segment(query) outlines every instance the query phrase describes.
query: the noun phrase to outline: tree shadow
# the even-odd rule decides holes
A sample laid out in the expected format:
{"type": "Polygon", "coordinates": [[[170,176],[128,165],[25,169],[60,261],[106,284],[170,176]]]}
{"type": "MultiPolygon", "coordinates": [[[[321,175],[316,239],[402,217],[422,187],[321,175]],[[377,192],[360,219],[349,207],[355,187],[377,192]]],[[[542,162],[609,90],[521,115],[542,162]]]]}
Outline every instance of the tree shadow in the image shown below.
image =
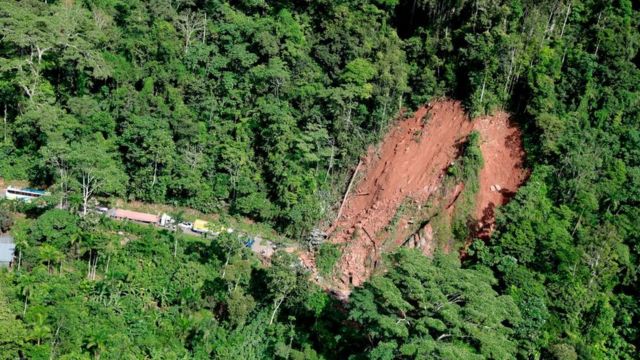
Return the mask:
{"type": "Polygon", "coordinates": [[[516,195],[516,191],[512,191],[507,189],[502,188],[504,189],[499,190],[499,192],[503,197],[503,198],[505,201],[505,203],[509,201],[516,195]]]}
{"type": "Polygon", "coordinates": [[[197,261],[202,264],[208,264],[211,258],[216,257],[210,245],[202,242],[190,242],[184,249],[184,254],[197,261]]]}
{"type": "Polygon", "coordinates": [[[489,239],[491,231],[491,228],[495,220],[495,215],[496,203],[490,202],[488,206],[483,210],[482,215],[475,224],[474,228],[472,230],[472,238],[478,238],[485,241],[489,239]]]}

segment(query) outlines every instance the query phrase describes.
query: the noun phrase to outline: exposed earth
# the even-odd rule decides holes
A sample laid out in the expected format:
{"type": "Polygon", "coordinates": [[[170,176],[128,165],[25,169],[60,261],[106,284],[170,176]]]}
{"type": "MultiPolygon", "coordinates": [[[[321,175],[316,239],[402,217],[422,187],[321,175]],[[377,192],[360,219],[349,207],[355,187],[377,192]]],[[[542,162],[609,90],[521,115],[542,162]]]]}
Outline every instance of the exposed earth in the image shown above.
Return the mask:
{"type": "Polygon", "coordinates": [[[476,217],[479,221],[479,230],[476,236],[483,238],[490,236],[495,220],[495,208],[508,202],[515,194],[517,190],[527,179],[529,172],[524,166],[525,153],[523,149],[520,130],[506,112],[499,112],[491,116],[480,117],[474,121],[474,128],[480,133],[482,141],[480,147],[484,161],[484,165],[480,173],[480,190],[477,197],[476,217]]]}
{"type": "MultiPolygon", "coordinates": [[[[529,171],[523,166],[525,154],[523,150],[520,131],[505,111],[471,121],[458,101],[442,100],[417,110],[413,117],[398,122],[382,141],[378,148],[371,147],[362,162],[353,188],[346,198],[341,215],[327,231],[331,242],[344,244],[343,255],[336,267],[336,275],[331,288],[340,294],[347,295],[350,287],[361,285],[375,269],[382,253],[391,247],[403,245],[416,229],[410,230],[413,219],[401,216],[401,207],[409,201],[419,209],[429,201],[436,199],[442,203],[447,213],[451,215],[457,198],[465,185],[461,183],[446,189],[443,183],[447,169],[460,155],[462,145],[471,131],[479,131],[484,165],[479,175],[480,188],[476,200],[475,214],[478,222],[475,236],[488,237],[493,229],[495,208],[506,203],[526,180],[529,171]]],[[[427,223],[414,237],[418,240],[412,246],[418,246],[427,254],[432,253],[436,246],[431,224],[427,223]]],[[[446,245],[443,250],[450,251],[450,247],[446,245]]],[[[304,259],[307,264],[312,259],[304,259]]]]}

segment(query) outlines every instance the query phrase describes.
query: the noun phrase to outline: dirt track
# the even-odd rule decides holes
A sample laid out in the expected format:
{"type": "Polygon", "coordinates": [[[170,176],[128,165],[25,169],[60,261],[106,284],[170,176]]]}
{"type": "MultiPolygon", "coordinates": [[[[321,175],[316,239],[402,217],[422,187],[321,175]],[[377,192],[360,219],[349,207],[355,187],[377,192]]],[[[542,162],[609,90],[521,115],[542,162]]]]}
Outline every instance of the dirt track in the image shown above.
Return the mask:
{"type": "Polygon", "coordinates": [[[350,285],[358,286],[367,279],[380,257],[382,242],[381,234],[390,223],[404,200],[409,198],[420,204],[441,188],[446,169],[459,155],[459,146],[473,129],[478,130],[481,136],[481,149],[486,163],[480,174],[480,192],[478,196],[476,215],[480,221],[479,227],[485,235],[490,233],[493,222],[493,212],[496,206],[504,204],[525,180],[528,173],[522,166],[524,156],[519,131],[510,121],[507,114],[503,113],[470,121],[458,101],[444,100],[419,109],[412,118],[400,121],[387,135],[378,149],[371,147],[363,160],[362,177],[347,198],[342,215],[328,231],[332,242],[345,244],[343,256],[337,267],[341,291],[346,292],[350,285]],[[501,191],[494,191],[496,185],[500,187],[501,191]]]}

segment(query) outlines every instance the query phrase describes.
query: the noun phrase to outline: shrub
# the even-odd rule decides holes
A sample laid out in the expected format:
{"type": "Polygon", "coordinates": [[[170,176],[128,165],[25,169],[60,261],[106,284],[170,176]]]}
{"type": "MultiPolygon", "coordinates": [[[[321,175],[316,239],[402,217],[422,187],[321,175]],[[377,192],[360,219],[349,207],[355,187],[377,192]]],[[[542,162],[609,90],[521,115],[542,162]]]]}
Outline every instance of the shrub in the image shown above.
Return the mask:
{"type": "Polygon", "coordinates": [[[13,223],[13,219],[10,213],[0,209],[0,233],[2,233],[6,232],[12,227],[13,223]]]}
{"type": "Polygon", "coordinates": [[[323,276],[330,276],[333,272],[334,267],[340,258],[342,254],[340,246],[336,244],[328,243],[323,243],[320,247],[318,251],[316,260],[317,266],[319,273],[323,276]]]}

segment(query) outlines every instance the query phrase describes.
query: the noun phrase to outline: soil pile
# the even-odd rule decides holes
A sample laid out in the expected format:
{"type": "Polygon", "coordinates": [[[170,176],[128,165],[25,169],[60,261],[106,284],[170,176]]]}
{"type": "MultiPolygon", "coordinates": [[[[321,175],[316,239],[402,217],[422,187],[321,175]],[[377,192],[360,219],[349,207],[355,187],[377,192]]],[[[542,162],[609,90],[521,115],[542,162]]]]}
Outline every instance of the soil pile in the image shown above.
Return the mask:
{"type": "MultiPolygon", "coordinates": [[[[527,178],[528,172],[523,166],[524,153],[519,130],[504,112],[470,121],[459,101],[444,100],[419,109],[411,118],[400,121],[387,135],[378,148],[371,147],[363,161],[354,189],[348,196],[341,216],[327,232],[332,242],[345,244],[342,258],[336,267],[339,288],[334,291],[347,294],[350,285],[361,285],[375,268],[382,252],[388,250],[387,247],[400,245],[404,239],[397,238],[390,244],[384,244],[382,234],[391,227],[406,225],[408,219],[398,218],[398,209],[408,198],[418,204],[423,204],[432,196],[440,196],[453,202],[446,207],[449,214],[455,206],[456,194],[460,192],[460,185],[448,193],[441,191],[446,170],[460,154],[461,147],[469,133],[475,129],[481,134],[481,149],[485,163],[480,175],[480,190],[477,197],[476,216],[478,220],[478,235],[489,236],[494,223],[495,207],[506,203],[527,178]]],[[[425,236],[427,243],[421,245],[422,249],[433,250],[432,236],[425,236]]],[[[432,235],[429,225],[421,233],[432,235]]],[[[396,237],[408,236],[401,231],[396,237]]]]}

